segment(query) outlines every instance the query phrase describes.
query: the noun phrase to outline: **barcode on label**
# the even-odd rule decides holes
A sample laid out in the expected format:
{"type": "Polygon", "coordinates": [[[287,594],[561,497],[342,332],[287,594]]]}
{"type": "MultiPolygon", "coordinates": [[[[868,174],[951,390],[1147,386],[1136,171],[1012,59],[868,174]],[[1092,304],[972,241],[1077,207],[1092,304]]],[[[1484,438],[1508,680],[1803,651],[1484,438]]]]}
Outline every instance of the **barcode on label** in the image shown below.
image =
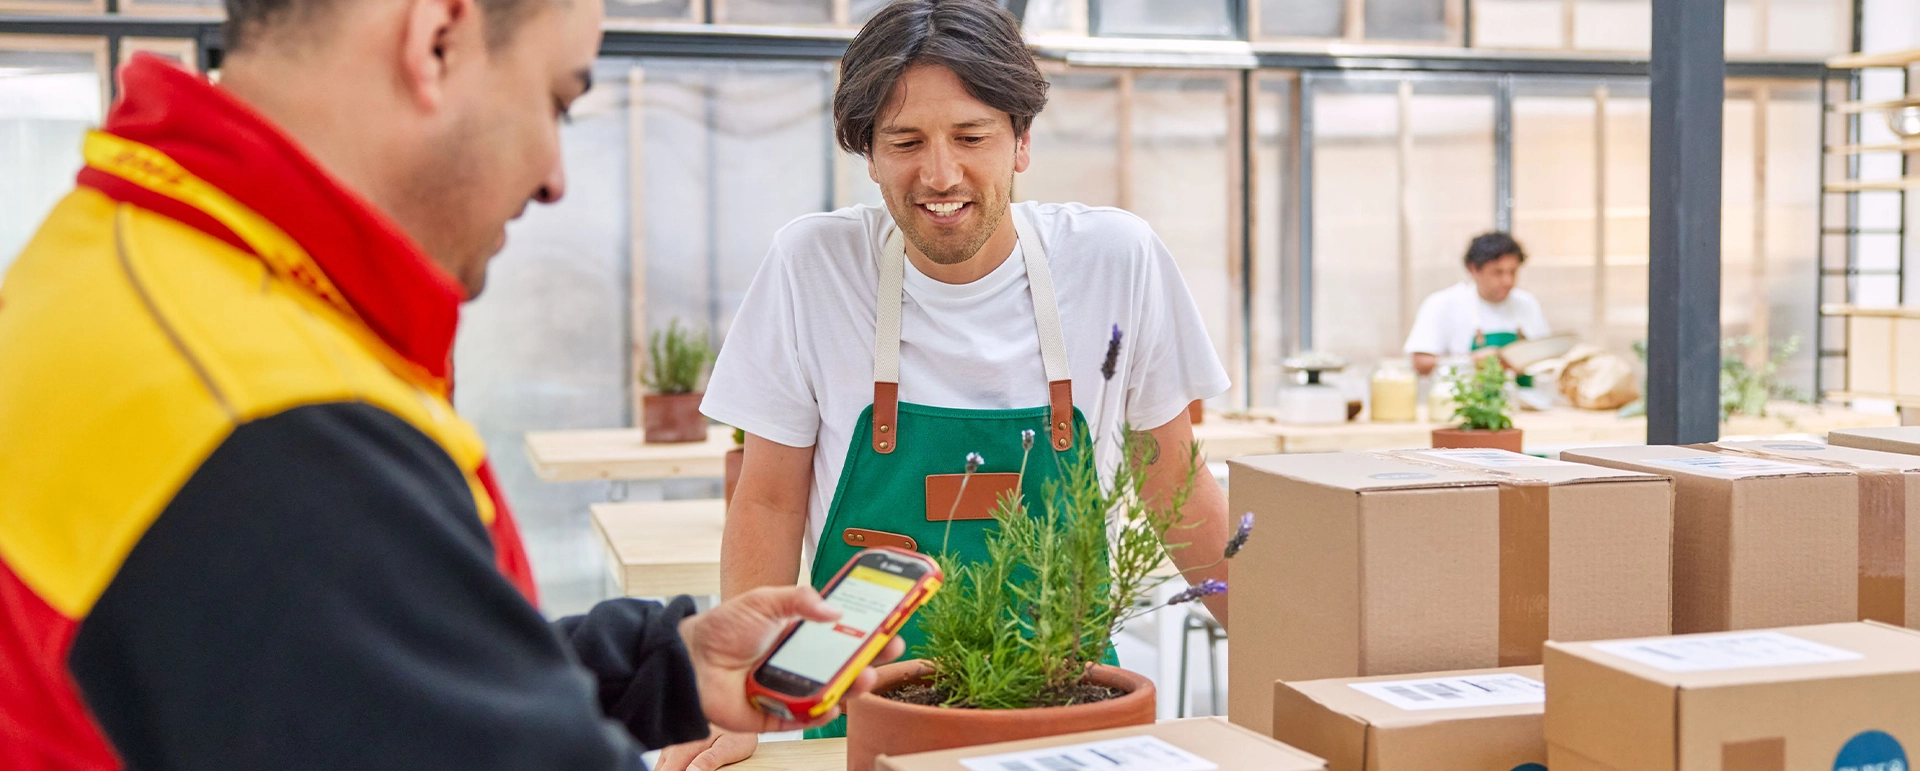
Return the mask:
{"type": "Polygon", "coordinates": [[[1513,673],[1497,673],[1411,680],[1350,683],[1349,687],[1374,697],[1400,709],[1412,711],[1542,703],[1545,688],[1539,681],[1513,673]]]}
{"type": "Polygon", "coordinates": [[[971,771],[1217,771],[1217,765],[1153,736],[1135,736],[1087,743],[996,755],[961,759],[960,764],[971,771]]]}

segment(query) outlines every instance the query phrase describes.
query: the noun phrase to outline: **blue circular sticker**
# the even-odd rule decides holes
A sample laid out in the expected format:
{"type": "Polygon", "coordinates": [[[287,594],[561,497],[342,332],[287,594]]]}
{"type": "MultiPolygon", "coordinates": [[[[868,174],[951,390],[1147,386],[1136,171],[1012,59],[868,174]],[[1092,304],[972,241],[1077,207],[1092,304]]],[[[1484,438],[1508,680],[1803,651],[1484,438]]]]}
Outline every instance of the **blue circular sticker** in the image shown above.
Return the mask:
{"type": "Polygon", "coordinates": [[[1893,736],[1881,731],[1873,730],[1860,733],[1848,741],[1840,750],[1834,764],[1834,771],[1908,771],[1908,759],[1901,744],[1893,736]]]}
{"type": "Polygon", "coordinates": [[[1547,766],[1535,763],[1528,763],[1515,767],[1510,771],[1548,771],[1547,766]]]}
{"type": "Polygon", "coordinates": [[[1385,480],[1408,480],[1432,478],[1434,475],[1429,473],[1411,472],[1389,472],[1371,475],[1369,478],[1385,480]]]}

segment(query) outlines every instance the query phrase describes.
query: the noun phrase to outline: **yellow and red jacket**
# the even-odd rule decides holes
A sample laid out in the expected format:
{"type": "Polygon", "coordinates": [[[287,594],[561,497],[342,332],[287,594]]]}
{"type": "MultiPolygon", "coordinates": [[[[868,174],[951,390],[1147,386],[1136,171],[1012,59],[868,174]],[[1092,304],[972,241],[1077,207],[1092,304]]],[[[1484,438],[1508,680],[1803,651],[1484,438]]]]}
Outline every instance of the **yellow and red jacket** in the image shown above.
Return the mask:
{"type": "MultiPolygon", "coordinates": [[[[85,145],[86,167],[0,285],[0,553],[0,766],[17,771],[120,768],[613,768],[632,761],[633,747],[603,717],[615,713],[603,671],[598,695],[576,665],[579,655],[538,616],[528,560],[477,433],[450,405],[450,357],[464,291],[383,215],[336,181],[281,131],[225,92],[156,58],[140,57],[122,72],[125,96],[85,145]]],[[[704,735],[696,700],[667,701],[686,716],[654,717],[656,745],[704,735]]],[[[676,639],[652,646],[673,653],[654,665],[691,691],[691,677],[676,639]]],[[[627,625],[658,637],[661,619],[637,618],[627,625]]],[[[659,708],[659,692],[628,697],[659,708]]]]}

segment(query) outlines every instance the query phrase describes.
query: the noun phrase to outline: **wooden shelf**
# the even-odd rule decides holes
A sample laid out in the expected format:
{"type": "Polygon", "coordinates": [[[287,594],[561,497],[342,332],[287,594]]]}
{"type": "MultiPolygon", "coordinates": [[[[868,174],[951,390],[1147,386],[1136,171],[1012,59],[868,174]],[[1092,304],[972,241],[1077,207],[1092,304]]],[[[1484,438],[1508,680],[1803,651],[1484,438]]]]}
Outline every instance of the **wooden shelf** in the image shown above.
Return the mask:
{"type": "Polygon", "coordinates": [[[1912,106],[1920,106],[1920,97],[1910,97],[1906,98],[1871,102],[1863,101],[1840,102],[1834,105],[1835,112],[1846,114],[1893,111],[1912,106]]]}
{"type": "Polygon", "coordinates": [[[1842,304],[1828,304],[1821,307],[1821,314],[1826,316],[1843,317],[1883,317],[1920,319],[1920,307],[1912,306],[1880,307],[1864,307],[1842,304]]]}
{"type": "Polygon", "coordinates": [[[1848,402],[1864,400],[1889,401],[1900,407],[1920,407],[1920,396],[1902,396],[1890,394],[1878,394],[1841,391],[1830,391],[1824,396],[1828,400],[1834,402],[1848,402]]]}
{"type": "Polygon", "coordinates": [[[1846,155],[1885,152],[1920,152],[1920,138],[1899,143],[1851,145],[1842,145],[1830,146],[1826,151],[1831,154],[1846,155]]]}
{"type": "Polygon", "coordinates": [[[1855,69],[1873,67],[1895,67],[1904,66],[1920,62],[1920,49],[1905,50],[1866,54],[1849,54],[1830,59],[1827,63],[1828,67],[1836,69],[1855,69]]]}
{"type": "Polygon", "coordinates": [[[1882,180],[1849,180],[1826,184],[1824,190],[1829,193],[1852,192],[1901,191],[1920,188],[1920,177],[1909,177],[1905,178],[1882,180]]]}

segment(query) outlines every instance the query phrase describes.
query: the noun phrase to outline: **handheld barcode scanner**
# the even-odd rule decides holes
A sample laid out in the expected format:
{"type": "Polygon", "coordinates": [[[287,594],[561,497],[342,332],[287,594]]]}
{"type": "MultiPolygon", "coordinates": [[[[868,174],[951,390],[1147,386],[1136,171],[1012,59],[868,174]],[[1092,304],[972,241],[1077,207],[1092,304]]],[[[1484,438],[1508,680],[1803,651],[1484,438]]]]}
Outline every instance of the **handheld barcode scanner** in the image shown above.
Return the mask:
{"type": "Polygon", "coordinates": [[[763,712],[797,722],[813,721],[833,708],[859,673],[869,665],[916,610],[937,591],[944,577],[934,560],[923,555],[886,546],[861,550],[826,586],[824,600],[842,611],[842,619],[833,623],[803,621],[793,624],[754,670],[746,685],[747,697],[763,712]]]}

